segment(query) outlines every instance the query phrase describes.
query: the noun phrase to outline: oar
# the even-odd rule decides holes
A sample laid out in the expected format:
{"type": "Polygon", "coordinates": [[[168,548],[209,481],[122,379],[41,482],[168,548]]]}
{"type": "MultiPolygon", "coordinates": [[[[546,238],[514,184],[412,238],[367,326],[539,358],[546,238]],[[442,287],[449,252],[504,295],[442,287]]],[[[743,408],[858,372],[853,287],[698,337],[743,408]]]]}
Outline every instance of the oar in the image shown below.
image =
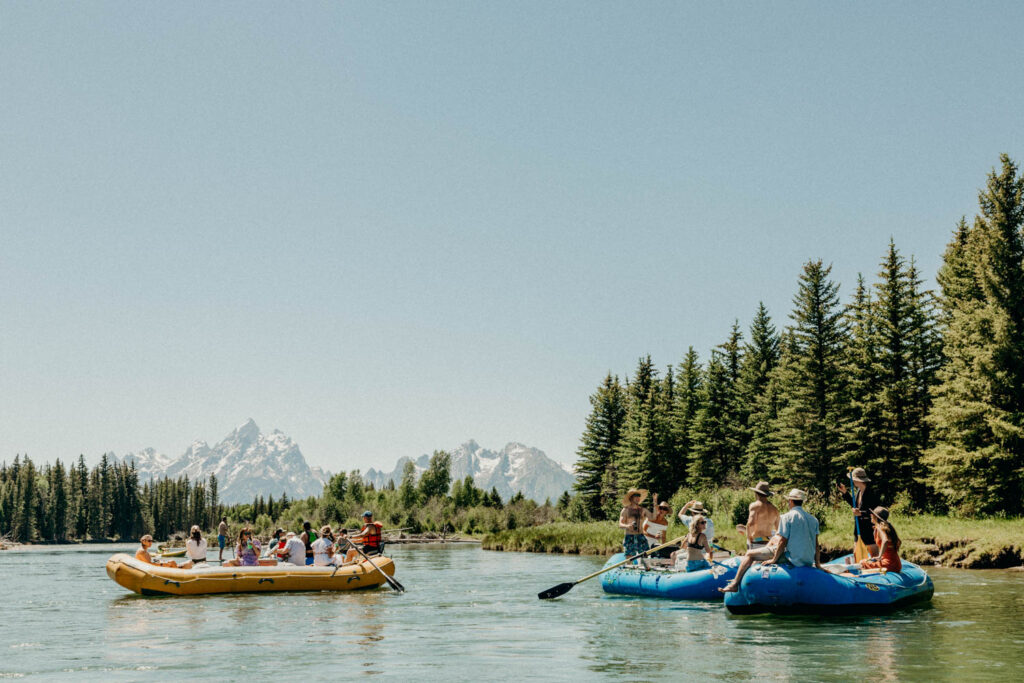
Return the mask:
{"type": "Polygon", "coordinates": [[[345,540],[352,548],[356,550],[358,554],[379,572],[390,586],[397,592],[405,592],[404,586],[403,586],[396,580],[389,576],[384,572],[364,554],[358,546],[350,540],[346,538],[345,540]]]}
{"type": "Polygon", "coordinates": [[[552,599],[562,596],[578,584],[644,556],[656,551],[675,544],[686,538],[685,535],[666,543],[649,549],[626,559],[620,562],[584,577],[573,582],[567,582],[559,584],[547,590],[538,593],[538,599],[552,599]]]}

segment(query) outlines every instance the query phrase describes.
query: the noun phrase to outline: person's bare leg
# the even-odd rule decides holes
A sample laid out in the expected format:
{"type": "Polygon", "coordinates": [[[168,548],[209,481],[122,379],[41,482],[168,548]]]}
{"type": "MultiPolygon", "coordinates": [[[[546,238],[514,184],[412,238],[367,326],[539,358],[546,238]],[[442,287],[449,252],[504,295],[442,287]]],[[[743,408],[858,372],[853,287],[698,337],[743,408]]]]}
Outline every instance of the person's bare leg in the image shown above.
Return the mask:
{"type": "Polygon", "coordinates": [[[742,559],[735,578],[728,584],[724,587],[717,589],[721,592],[737,592],[740,584],[745,574],[754,562],[753,557],[745,555],[742,559]]]}

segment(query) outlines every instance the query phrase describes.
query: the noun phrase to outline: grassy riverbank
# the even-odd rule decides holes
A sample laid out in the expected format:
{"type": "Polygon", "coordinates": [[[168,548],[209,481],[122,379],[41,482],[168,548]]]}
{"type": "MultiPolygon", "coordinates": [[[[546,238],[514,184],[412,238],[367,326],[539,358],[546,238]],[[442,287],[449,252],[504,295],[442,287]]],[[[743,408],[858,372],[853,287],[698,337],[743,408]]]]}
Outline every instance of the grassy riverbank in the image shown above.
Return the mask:
{"type": "MultiPolygon", "coordinates": [[[[902,513],[896,504],[891,518],[903,541],[903,557],[920,564],[970,568],[1003,568],[1024,565],[1024,519],[973,519],[925,514],[902,513]]],[[[500,531],[484,535],[482,547],[489,550],[608,555],[621,551],[622,534],[614,521],[575,523],[562,521],[541,525],[500,531]]],[[[712,511],[719,545],[739,553],[744,547],[744,539],[735,529],[735,525],[746,521],[746,505],[753,500],[753,495],[742,491],[723,490],[704,494],[702,499],[712,511]]],[[[821,543],[827,557],[835,557],[852,551],[852,518],[849,505],[833,501],[811,500],[807,507],[822,522],[821,543]]],[[[668,539],[684,535],[687,529],[677,521],[668,530],[668,539]]],[[[680,505],[698,496],[686,494],[673,498],[673,509],[678,510],[680,505]]],[[[781,499],[775,503],[785,510],[781,499]]]]}

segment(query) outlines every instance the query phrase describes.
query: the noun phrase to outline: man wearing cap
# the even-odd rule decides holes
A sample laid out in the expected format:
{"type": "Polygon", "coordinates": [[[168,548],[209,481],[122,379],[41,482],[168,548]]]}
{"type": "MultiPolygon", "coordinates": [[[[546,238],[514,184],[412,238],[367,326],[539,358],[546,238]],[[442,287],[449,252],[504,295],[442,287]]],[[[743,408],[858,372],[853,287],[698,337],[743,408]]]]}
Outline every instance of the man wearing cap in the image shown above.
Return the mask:
{"type": "Polygon", "coordinates": [[[787,496],[789,511],[781,517],[777,534],[773,536],[766,546],[749,550],[742,560],[736,576],[729,584],[719,590],[723,592],[737,592],[744,576],[754,562],[762,561],[764,566],[774,564],[784,557],[787,562],[796,566],[813,566],[820,568],[820,548],[818,544],[819,525],[817,520],[802,507],[807,494],[798,489],[793,489],[787,496]]]}
{"type": "Polygon", "coordinates": [[[285,536],[285,545],[282,560],[298,566],[305,566],[305,545],[301,539],[297,537],[294,532],[288,531],[285,536]]]}
{"type": "MultiPolygon", "coordinates": [[[[881,505],[879,498],[873,487],[869,486],[871,480],[864,468],[858,467],[852,470],[850,474],[856,493],[856,497],[853,505],[857,531],[855,543],[858,537],[863,543],[871,556],[877,555],[879,550],[874,541],[872,517],[871,513],[873,509],[881,505]]],[[[844,483],[839,483],[839,490],[844,495],[848,494],[848,490],[844,483]]]]}
{"type": "Polygon", "coordinates": [[[715,532],[710,510],[706,509],[701,501],[691,500],[683,506],[677,518],[689,529],[692,521],[696,518],[702,518],[706,520],[706,524],[704,532],[710,545],[715,541],[715,532]]]}
{"type": "Polygon", "coordinates": [[[345,558],[345,563],[353,562],[358,554],[354,544],[359,543],[363,553],[369,556],[381,553],[382,524],[373,520],[373,512],[368,510],[363,513],[363,525],[360,531],[348,538],[352,545],[345,558]]]}
{"type": "Polygon", "coordinates": [[[640,505],[647,496],[648,491],[644,489],[630,488],[623,499],[624,506],[621,512],[618,524],[619,528],[624,530],[625,534],[623,542],[624,552],[627,557],[632,557],[649,549],[648,543],[643,533],[643,525],[646,520],[652,519],[653,515],[640,505]]]}
{"type": "Polygon", "coordinates": [[[756,493],[756,500],[750,504],[746,527],[747,549],[764,547],[778,528],[780,517],[780,512],[770,501],[767,497],[774,494],[770,491],[768,482],[762,480],[754,487],[749,488],[756,493]]]}

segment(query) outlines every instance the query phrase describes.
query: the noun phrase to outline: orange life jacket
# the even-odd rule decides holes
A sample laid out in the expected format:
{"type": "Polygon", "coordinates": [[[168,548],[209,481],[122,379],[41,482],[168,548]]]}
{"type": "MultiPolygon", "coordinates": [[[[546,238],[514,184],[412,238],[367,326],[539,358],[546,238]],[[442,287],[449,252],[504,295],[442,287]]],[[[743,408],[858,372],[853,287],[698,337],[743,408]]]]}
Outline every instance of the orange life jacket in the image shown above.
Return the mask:
{"type": "Polygon", "coordinates": [[[363,527],[360,533],[362,538],[361,542],[364,548],[380,549],[381,540],[381,530],[382,524],[379,522],[371,522],[363,527]]]}

